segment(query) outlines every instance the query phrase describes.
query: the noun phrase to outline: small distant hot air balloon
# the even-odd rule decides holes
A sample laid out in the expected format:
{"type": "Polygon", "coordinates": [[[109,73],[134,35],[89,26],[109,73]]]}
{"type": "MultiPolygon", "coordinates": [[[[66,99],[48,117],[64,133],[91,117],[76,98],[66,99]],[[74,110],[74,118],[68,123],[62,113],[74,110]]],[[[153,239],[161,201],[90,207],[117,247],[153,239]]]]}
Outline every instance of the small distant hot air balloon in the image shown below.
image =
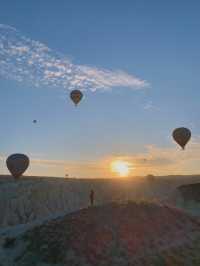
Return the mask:
{"type": "Polygon", "coordinates": [[[25,172],[29,165],[29,160],[28,156],[27,156],[23,154],[13,154],[9,156],[6,161],[7,167],[8,169],[15,179],[16,179],[20,178],[23,173],[25,172]]]}
{"type": "Polygon", "coordinates": [[[73,101],[75,105],[79,105],[78,104],[81,100],[83,97],[83,93],[79,90],[73,90],[72,92],[71,90],[70,97],[72,101],[73,101]]]}
{"type": "Polygon", "coordinates": [[[33,120],[33,123],[37,123],[37,120],[33,120]]]}
{"type": "Polygon", "coordinates": [[[191,137],[191,131],[189,129],[182,127],[180,128],[178,128],[174,130],[172,135],[174,139],[182,148],[183,149],[184,149],[186,144],[187,144],[191,137]]]}

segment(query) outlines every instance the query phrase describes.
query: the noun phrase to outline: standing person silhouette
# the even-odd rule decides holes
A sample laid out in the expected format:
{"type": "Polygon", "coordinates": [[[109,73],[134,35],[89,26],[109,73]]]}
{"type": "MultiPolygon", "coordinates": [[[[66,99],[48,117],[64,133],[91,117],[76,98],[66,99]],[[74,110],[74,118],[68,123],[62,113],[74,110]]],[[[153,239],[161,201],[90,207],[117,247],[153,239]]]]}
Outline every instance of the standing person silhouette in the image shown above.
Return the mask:
{"type": "Polygon", "coordinates": [[[90,192],[90,205],[93,206],[94,202],[94,191],[92,189],[90,192]]]}

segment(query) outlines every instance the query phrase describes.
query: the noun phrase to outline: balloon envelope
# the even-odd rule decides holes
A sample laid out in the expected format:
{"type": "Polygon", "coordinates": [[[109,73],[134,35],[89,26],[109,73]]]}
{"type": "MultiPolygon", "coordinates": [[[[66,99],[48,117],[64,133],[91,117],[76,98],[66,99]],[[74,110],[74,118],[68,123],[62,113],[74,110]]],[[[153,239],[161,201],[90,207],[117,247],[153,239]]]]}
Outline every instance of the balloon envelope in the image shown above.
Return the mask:
{"type": "Polygon", "coordinates": [[[76,105],[80,102],[83,96],[83,93],[79,90],[73,90],[72,92],[71,90],[70,97],[71,99],[75,104],[76,105]]]}
{"type": "Polygon", "coordinates": [[[29,165],[29,160],[28,156],[27,156],[23,154],[13,154],[9,156],[6,161],[7,167],[12,175],[13,175],[13,177],[17,179],[25,172],[29,165]]]}
{"type": "Polygon", "coordinates": [[[33,120],[33,123],[37,123],[37,120],[33,120]]]}
{"type": "Polygon", "coordinates": [[[182,148],[183,150],[185,146],[190,139],[191,137],[191,131],[189,129],[182,127],[180,128],[178,128],[174,130],[172,135],[174,139],[182,148]]]}

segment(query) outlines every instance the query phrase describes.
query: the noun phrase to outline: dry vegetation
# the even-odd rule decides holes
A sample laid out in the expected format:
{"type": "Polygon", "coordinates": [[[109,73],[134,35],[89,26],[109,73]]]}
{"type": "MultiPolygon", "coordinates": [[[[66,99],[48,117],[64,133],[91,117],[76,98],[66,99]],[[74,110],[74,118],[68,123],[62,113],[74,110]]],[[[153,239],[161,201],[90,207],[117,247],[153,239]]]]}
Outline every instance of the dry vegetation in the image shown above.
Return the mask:
{"type": "Polygon", "coordinates": [[[13,259],[13,265],[19,266],[26,265],[71,265],[90,266],[95,265],[100,266],[107,265],[111,266],[139,265],[143,266],[158,265],[167,265],[171,266],[180,265],[200,265],[199,246],[200,248],[200,225],[198,221],[187,214],[177,209],[152,203],[144,202],[129,202],[125,203],[112,203],[96,207],[88,208],[51,221],[35,228],[27,232],[23,235],[19,237],[8,246],[4,246],[4,250],[15,250],[16,245],[23,246],[23,251],[18,253],[13,259]]]}

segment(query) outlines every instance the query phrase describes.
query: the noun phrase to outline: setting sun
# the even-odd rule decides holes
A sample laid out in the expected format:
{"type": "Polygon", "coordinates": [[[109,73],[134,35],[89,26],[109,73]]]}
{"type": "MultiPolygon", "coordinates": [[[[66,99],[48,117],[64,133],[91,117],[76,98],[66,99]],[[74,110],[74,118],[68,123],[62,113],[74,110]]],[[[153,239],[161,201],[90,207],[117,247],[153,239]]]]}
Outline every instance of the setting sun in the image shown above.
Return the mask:
{"type": "Polygon", "coordinates": [[[129,164],[129,163],[125,161],[118,160],[111,163],[111,168],[112,172],[113,172],[117,173],[120,177],[124,177],[128,176],[130,171],[129,164]]]}

